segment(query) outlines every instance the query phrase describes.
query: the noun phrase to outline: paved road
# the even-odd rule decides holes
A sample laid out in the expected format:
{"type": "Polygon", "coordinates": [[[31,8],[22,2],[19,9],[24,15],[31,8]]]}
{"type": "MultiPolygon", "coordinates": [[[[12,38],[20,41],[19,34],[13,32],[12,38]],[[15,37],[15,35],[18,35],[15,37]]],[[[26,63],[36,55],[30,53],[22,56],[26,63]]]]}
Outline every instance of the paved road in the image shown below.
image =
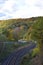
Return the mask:
{"type": "Polygon", "coordinates": [[[31,51],[29,50],[31,50],[36,47],[36,44],[33,43],[29,45],[16,51],[12,53],[2,65],[20,65],[20,61],[21,61],[23,56],[27,53],[31,51]]]}

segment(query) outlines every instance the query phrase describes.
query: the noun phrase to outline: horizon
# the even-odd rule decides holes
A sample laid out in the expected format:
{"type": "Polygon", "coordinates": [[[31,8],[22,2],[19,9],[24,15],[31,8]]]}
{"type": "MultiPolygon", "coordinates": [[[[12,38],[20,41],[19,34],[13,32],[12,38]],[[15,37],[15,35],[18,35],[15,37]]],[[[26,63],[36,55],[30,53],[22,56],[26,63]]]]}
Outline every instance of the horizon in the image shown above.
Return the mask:
{"type": "Polygon", "coordinates": [[[5,20],[7,20],[18,19],[16,20],[21,19],[29,19],[37,17],[43,17],[43,16],[36,16],[34,17],[23,18],[12,18],[4,19],[0,19],[0,21],[5,20]]]}

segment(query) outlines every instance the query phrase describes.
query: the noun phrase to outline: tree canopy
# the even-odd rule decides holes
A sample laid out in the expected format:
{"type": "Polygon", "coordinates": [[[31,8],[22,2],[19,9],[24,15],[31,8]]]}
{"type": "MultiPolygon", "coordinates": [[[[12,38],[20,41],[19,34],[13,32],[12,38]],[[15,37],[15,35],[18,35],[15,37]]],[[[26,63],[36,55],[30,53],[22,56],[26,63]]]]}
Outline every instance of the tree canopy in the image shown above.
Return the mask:
{"type": "Polygon", "coordinates": [[[31,37],[34,41],[35,40],[40,41],[38,40],[43,40],[43,18],[41,18],[37,20],[34,24],[32,28],[31,37]]]}

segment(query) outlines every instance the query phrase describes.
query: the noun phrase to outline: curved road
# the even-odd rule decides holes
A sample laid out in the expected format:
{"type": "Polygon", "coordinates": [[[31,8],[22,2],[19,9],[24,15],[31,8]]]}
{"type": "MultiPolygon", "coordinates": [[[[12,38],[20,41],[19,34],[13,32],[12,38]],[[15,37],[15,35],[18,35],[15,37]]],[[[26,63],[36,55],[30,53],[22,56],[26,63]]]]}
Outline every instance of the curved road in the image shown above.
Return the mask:
{"type": "Polygon", "coordinates": [[[36,44],[33,43],[29,45],[24,47],[25,48],[22,48],[12,53],[7,59],[8,60],[4,60],[6,61],[1,65],[20,65],[20,61],[21,61],[23,56],[29,52],[31,52],[29,51],[36,47],[36,44]]]}

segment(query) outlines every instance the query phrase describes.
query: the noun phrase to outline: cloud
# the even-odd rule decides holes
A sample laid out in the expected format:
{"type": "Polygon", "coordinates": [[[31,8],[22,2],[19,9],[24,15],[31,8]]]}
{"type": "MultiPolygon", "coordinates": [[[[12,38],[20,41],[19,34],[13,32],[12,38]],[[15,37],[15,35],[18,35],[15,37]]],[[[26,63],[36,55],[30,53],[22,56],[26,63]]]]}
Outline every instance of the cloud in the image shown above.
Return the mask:
{"type": "Polygon", "coordinates": [[[43,0],[39,1],[41,0],[38,0],[36,4],[34,5],[40,8],[41,9],[43,9],[43,0]]]}
{"type": "Polygon", "coordinates": [[[1,0],[0,3],[1,3],[0,6],[0,19],[4,19],[13,18],[24,18],[36,16],[43,16],[43,0],[1,0]]]}

